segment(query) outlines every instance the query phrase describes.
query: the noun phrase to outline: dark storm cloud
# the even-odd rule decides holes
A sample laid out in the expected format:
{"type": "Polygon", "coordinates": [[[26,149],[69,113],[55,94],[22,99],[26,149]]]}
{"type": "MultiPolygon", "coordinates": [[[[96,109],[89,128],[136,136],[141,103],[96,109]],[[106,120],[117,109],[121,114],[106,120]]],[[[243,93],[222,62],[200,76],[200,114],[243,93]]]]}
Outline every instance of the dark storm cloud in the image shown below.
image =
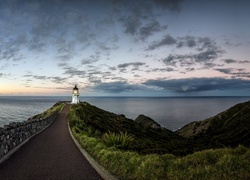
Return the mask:
{"type": "Polygon", "coordinates": [[[143,89],[140,85],[136,85],[130,84],[124,81],[115,81],[117,82],[100,83],[94,86],[93,85],[93,89],[99,91],[107,93],[116,93],[127,92],[139,90],[143,90],[143,89]]]}
{"type": "Polygon", "coordinates": [[[250,91],[250,80],[237,79],[233,79],[213,78],[191,78],[187,79],[177,79],[165,80],[161,79],[155,80],[147,80],[146,82],[142,83],[147,86],[151,86],[159,88],[163,89],[161,90],[169,91],[177,93],[181,93],[200,92],[206,91],[221,90],[234,90],[249,89],[250,91]]]}

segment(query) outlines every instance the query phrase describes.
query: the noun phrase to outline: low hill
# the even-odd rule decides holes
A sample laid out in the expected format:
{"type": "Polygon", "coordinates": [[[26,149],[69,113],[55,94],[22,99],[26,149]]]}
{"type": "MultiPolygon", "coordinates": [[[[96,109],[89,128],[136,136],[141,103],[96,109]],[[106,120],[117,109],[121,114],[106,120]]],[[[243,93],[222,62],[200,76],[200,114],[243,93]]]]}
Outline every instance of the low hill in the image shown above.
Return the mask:
{"type": "Polygon", "coordinates": [[[162,126],[149,117],[141,114],[135,119],[135,122],[140,124],[145,127],[151,127],[156,129],[160,129],[161,127],[162,126]]]}
{"type": "Polygon", "coordinates": [[[140,114],[135,121],[124,116],[103,110],[86,102],[71,106],[71,114],[75,115],[78,122],[69,121],[81,129],[87,131],[91,134],[98,134],[100,139],[104,134],[109,132],[114,133],[127,133],[134,138],[134,142],[129,146],[128,150],[139,152],[141,154],[149,154],[154,153],[161,154],[170,153],[176,155],[184,155],[207,149],[226,147],[235,147],[241,144],[250,147],[250,101],[238,104],[227,110],[213,117],[200,121],[191,122],[179,130],[174,132],[162,127],[150,118],[140,114]]]}
{"type": "MultiPolygon", "coordinates": [[[[171,153],[177,155],[182,155],[187,154],[192,152],[192,149],[188,140],[169,130],[164,128],[157,128],[141,125],[145,120],[143,115],[139,117],[143,117],[143,121],[139,121],[139,123],[131,119],[126,118],[124,115],[120,115],[112,113],[91,105],[86,102],[71,106],[71,111],[83,122],[82,128],[91,130],[100,132],[100,138],[104,133],[109,132],[119,133],[121,132],[125,133],[126,132],[133,137],[135,141],[129,148],[129,149],[143,154],[154,153],[162,154],[167,153],[171,153]]],[[[153,119],[149,121],[152,123],[153,119]]]]}
{"type": "Polygon", "coordinates": [[[240,144],[247,146],[250,146],[250,101],[238,104],[219,114],[213,117],[200,121],[192,122],[186,125],[182,128],[175,132],[184,137],[189,138],[196,141],[194,143],[208,144],[212,147],[217,147],[230,146],[234,147],[240,144]]]}

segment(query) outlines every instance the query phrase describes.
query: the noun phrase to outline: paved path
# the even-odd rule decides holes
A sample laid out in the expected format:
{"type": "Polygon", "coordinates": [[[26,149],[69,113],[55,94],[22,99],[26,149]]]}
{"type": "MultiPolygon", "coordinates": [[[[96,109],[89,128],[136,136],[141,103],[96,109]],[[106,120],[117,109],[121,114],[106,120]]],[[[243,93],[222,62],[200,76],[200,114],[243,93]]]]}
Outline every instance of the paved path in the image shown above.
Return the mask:
{"type": "Polygon", "coordinates": [[[102,179],[99,175],[86,160],[82,155],[72,140],[68,131],[67,120],[67,116],[69,109],[70,105],[68,103],[63,110],[58,116],[52,124],[45,130],[33,138],[23,146],[16,152],[6,161],[0,165],[0,179],[3,180],[7,179],[10,180],[19,179],[17,180],[26,179],[32,180],[41,179],[67,179],[71,180],[84,179],[88,180],[95,179],[102,179]]]}

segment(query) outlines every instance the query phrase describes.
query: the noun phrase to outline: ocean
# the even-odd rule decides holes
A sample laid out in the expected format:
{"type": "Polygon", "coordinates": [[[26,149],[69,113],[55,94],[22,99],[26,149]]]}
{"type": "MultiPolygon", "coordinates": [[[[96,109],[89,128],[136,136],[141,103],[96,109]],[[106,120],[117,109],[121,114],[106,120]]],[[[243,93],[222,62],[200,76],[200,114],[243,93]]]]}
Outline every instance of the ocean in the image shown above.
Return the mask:
{"type": "MultiPolygon", "coordinates": [[[[84,101],[103,109],[118,114],[122,114],[131,119],[135,119],[140,113],[150,117],[167,129],[175,131],[190,122],[206,119],[219,113],[231,107],[236,104],[250,100],[250,97],[80,97],[80,101],[84,101]]],[[[26,120],[30,117],[43,112],[59,101],[70,101],[72,97],[48,96],[0,96],[0,127],[11,122],[18,122],[26,120]]]]}

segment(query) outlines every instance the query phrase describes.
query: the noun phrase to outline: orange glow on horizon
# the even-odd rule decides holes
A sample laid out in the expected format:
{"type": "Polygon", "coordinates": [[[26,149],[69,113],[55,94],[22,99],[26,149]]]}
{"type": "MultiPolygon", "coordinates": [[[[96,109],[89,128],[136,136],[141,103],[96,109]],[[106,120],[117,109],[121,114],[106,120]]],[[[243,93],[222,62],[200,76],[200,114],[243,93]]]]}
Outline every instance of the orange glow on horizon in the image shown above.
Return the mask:
{"type": "Polygon", "coordinates": [[[52,95],[69,94],[65,89],[42,88],[30,87],[25,87],[21,85],[11,85],[5,86],[7,85],[1,85],[0,90],[0,95],[47,95],[54,94],[52,95]]]}

